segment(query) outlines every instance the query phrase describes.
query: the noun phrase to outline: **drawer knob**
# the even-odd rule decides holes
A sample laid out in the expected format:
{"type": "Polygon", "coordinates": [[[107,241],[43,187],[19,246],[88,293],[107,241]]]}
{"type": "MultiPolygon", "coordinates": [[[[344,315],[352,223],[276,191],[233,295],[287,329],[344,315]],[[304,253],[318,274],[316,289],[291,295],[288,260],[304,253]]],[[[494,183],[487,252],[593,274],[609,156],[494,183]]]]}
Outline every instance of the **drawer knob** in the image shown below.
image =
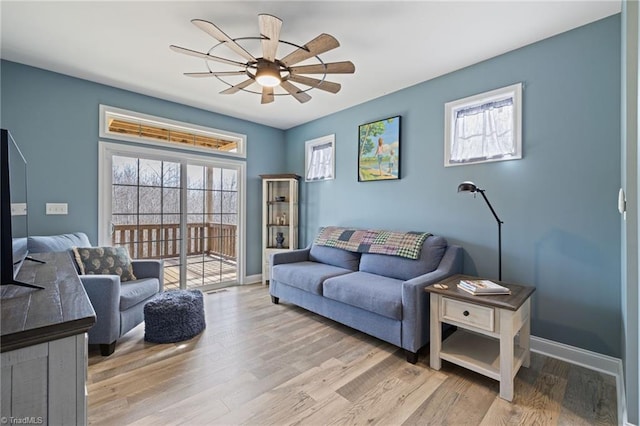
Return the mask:
{"type": "Polygon", "coordinates": [[[465,310],[463,313],[463,315],[466,316],[464,317],[469,316],[469,311],[465,310]]]}

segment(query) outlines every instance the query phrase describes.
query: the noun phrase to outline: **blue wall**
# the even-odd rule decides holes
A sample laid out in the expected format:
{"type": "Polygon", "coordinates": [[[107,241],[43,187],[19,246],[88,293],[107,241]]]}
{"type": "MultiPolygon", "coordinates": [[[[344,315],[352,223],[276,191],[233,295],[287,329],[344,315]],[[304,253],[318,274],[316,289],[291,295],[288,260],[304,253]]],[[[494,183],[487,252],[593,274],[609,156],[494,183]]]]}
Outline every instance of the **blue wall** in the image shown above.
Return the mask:
{"type": "Polygon", "coordinates": [[[259,174],[280,172],[285,168],[284,134],[281,130],[87,81],[7,61],[1,61],[1,126],[10,130],[28,162],[29,197],[29,231],[31,235],[83,231],[88,234],[92,242],[97,242],[99,105],[102,104],[247,135],[247,252],[246,275],[261,274],[261,207],[262,189],[259,174]],[[69,204],[69,214],[65,216],[48,216],[44,214],[46,202],[65,202],[69,204]]]}
{"type": "Polygon", "coordinates": [[[505,224],[503,228],[503,279],[535,286],[532,329],[534,335],[617,357],[621,355],[620,221],[616,209],[617,191],[620,185],[620,16],[617,15],[284,132],[280,130],[162,100],[10,62],[1,62],[1,125],[11,130],[30,163],[30,232],[46,234],[83,230],[95,241],[97,233],[98,104],[104,104],[248,135],[247,181],[247,275],[257,274],[261,271],[260,238],[260,173],[304,172],[304,141],[335,132],[336,136],[336,180],[301,185],[301,244],[310,242],[319,226],[330,224],[408,230],[424,230],[446,236],[451,242],[465,246],[465,272],[490,277],[497,276],[496,223],[483,201],[468,194],[456,194],[458,183],[470,179],[483,188],[505,224]],[[523,81],[523,160],[443,168],[444,102],[523,81]],[[357,183],[357,125],[396,115],[402,115],[402,180],[357,183]],[[69,216],[44,216],[45,202],[69,202],[69,216]]]}
{"type": "Polygon", "coordinates": [[[597,22],[286,131],[287,171],[304,175],[304,142],[327,134],[336,134],[336,180],[301,185],[301,244],[309,243],[320,226],[335,225],[426,231],[441,235],[465,248],[465,273],[497,278],[497,225],[483,199],[455,192],[459,183],[469,179],[483,188],[504,223],[503,230],[503,279],[537,287],[533,298],[532,333],[537,336],[617,357],[621,356],[621,328],[620,219],[616,206],[620,177],[620,15],[616,15],[597,22]],[[444,102],[523,81],[523,160],[444,168],[443,163],[444,102]],[[402,179],[398,181],[357,182],[357,125],[396,115],[402,115],[401,144],[402,179]]]}

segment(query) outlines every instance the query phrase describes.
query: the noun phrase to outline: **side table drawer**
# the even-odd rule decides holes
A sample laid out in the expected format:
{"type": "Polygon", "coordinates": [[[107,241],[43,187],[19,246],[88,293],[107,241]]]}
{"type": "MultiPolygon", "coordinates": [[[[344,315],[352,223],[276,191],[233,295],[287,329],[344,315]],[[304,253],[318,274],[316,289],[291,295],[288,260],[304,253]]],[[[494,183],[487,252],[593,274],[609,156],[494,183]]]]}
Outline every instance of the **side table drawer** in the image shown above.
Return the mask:
{"type": "Polygon", "coordinates": [[[441,319],[445,322],[449,320],[491,332],[494,332],[495,325],[494,320],[495,313],[494,308],[481,306],[445,297],[441,297],[441,319]]]}

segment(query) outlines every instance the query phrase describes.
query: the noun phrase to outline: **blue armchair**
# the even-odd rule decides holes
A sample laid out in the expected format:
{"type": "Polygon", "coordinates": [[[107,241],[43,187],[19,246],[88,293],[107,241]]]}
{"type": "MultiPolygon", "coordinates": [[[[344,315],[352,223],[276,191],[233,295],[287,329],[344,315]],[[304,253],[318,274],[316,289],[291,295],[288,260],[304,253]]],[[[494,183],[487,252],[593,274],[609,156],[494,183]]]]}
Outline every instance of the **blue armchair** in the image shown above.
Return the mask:
{"type": "MultiPolygon", "coordinates": [[[[139,324],[144,320],[143,308],[146,303],[158,293],[163,291],[163,260],[132,260],[133,272],[137,279],[131,281],[121,282],[119,275],[80,275],[81,281],[96,313],[96,323],[88,332],[88,343],[99,345],[102,356],[109,356],[114,352],[117,339],[139,324]]],[[[28,236],[28,248],[30,253],[69,251],[73,247],[90,247],[91,244],[86,234],[79,232],[78,233],[49,236],[28,236]]]]}

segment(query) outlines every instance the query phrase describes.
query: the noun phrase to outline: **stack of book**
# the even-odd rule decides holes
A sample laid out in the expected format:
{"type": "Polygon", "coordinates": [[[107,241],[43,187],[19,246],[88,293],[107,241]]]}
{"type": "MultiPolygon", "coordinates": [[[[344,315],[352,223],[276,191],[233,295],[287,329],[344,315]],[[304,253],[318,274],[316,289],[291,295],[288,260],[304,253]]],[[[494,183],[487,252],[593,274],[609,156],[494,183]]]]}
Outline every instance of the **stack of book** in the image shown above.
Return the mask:
{"type": "Polygon", "coordinates": [[[496,295],[511,294],[511,291],[506,287],[500,285],[488,280],[476,280],[466,279],[461,281],[457,284],[458,288],[474,295],[496,295]]]}

